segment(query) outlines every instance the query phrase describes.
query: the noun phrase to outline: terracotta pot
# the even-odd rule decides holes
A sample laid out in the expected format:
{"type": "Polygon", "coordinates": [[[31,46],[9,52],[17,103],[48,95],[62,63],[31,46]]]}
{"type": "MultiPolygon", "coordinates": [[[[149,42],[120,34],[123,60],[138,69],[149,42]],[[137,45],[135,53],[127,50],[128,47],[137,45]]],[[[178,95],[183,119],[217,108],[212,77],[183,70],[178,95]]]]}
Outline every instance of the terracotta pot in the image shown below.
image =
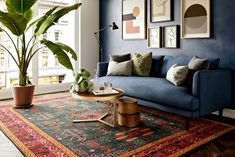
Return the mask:
{"type": "Polygon", "coordinates": [[[14,100],[14,105],[12,105],[16,108],[21,108],[23,109],[28,108],[32,106],[32,102],[34,93],[35,85],[29,85],[23,86],[15,85],[11,87],[12,91],[12,92],[14,100]]]}

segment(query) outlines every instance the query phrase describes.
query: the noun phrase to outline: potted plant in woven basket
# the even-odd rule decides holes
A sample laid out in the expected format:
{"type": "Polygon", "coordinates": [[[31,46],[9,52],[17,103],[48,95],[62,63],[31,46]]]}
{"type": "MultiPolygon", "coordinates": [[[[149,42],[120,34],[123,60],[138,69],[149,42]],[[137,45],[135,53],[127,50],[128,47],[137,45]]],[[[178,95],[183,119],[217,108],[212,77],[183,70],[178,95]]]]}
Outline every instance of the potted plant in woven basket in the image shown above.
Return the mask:
{"type": "Polygon", "coordinates": [[[11,41],[14,51],[8,50],[2,43],[0,45],[13,59],[18,68],[19,74],[19,84],[12,86],[12,92],[14,100],[14,106],[17,108],[26,108],[31,107],[34,93],[34,85],[30,83],[27,73],[28,68],[31,61],[34,55],[42,48],[47,47],[57,58],[59,63],[68,69],[73,70],[73,67],[69,57],[70,54],[74,60],[77,60],[77,56],[73,49],[66,45],[58,42],[54,42],[44,39],[38,41],[38,37],[43,34],[52,26],[62,17],[66,14],[73,10],[78,9],[81,5],[81,3],[77,3],[73,5],[66,7],[58,9],[58,7],[55,7],[50,10],[43,16],[32,21],[34,11],[33,7],[37,0],[6,0],[5,4],[7,8],[7,12],[0,11],[0,22],[3,26],[0,26],[0,32],[5,33],[11,41]],[[33,29],[33,33],[32,37],[28,41],[26,38],[26,32],[30,30],[31,27],[33,29]],[[16,36],[16,40],[12,40],[15,38],[16,36]],[[37,45],[41,45],[38,48],[37,45]]]}

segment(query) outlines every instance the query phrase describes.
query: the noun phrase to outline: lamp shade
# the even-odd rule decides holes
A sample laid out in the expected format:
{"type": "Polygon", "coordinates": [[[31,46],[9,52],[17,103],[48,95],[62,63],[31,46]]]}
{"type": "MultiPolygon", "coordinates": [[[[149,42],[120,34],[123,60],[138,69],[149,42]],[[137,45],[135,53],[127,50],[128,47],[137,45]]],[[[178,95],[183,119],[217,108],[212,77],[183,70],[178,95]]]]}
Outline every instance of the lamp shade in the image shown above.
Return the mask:
{"type": "Polygon", "coordinates": [[[112,24],[112,30],[116,30],[120,28],[115,24],[115,23],[114,21],[112,24]]]}

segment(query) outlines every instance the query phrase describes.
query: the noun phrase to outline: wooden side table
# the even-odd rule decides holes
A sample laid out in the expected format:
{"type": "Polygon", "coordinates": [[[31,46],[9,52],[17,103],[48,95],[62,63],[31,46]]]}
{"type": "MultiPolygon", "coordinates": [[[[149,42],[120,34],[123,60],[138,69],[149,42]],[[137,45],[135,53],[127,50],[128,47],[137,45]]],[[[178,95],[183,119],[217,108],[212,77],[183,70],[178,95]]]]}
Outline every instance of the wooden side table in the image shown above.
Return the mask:
{"type": "Polygon", "coordinates": [[[117,104],[117,100],[123,96],[124,96],[124,90],[115,88],[113,89],[119,92],[117,94],[99,95],[94,95],[93,93],[83,92],[77,93],[73,93],[72,96],[77,99],[87,101],[105,101],[106,105],[106,113],[100,116],[99,118],[95,119],[77,120],[73,120],[74,123],[89,122],[95,122],[97,121],[105,124],[115,128],[117,124],[116,111],[117,104]],[[113,111],[113,124],[107,122],[103,120],[106,117],[110,115],[110,103],[112,100],[114,108],[113,111]]]}
{"type": "Polygon", "coordinates": [[[139,125],[140,117],[140,113],[138,113],[138,108],[137,101],[136,99],[128,98],[121,98],[123,99],[119,99],[118,112],[118,124],[122,126],[131,127],[135,127],[139,125]]]}

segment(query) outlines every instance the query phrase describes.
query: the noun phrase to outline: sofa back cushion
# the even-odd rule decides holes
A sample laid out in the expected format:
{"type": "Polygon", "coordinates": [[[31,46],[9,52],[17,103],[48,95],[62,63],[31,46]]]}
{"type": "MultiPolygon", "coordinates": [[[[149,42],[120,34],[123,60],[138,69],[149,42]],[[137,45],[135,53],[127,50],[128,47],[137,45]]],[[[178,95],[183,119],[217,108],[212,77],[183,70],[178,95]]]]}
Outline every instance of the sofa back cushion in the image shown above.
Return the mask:
{"type": "Polygon", "coordinates": [[[152,63],[150,75],[152,77],[159,77],[160,75],[161,68],[163,59],[164,56],[153,56],[152,61],[152,63]]]}
{"type": "Polygon", "coordinates": [[[188,65],[189,61],[191,60],[192,56],[180,55],[178,56],[164,56],[162,63],[161,69],[160,72],[160,76],[162,77],[166,77],[167,72],[170,68],[172,65],[176,64],[176,63],[181,65],[184,66],[188,65]]]}
{"type": "Polygon", "coordinates": [[[219,68],[220,58],[206,58],[208,59],[210,63],[209,68],[210,70],[214,70],[219,68]]]}

